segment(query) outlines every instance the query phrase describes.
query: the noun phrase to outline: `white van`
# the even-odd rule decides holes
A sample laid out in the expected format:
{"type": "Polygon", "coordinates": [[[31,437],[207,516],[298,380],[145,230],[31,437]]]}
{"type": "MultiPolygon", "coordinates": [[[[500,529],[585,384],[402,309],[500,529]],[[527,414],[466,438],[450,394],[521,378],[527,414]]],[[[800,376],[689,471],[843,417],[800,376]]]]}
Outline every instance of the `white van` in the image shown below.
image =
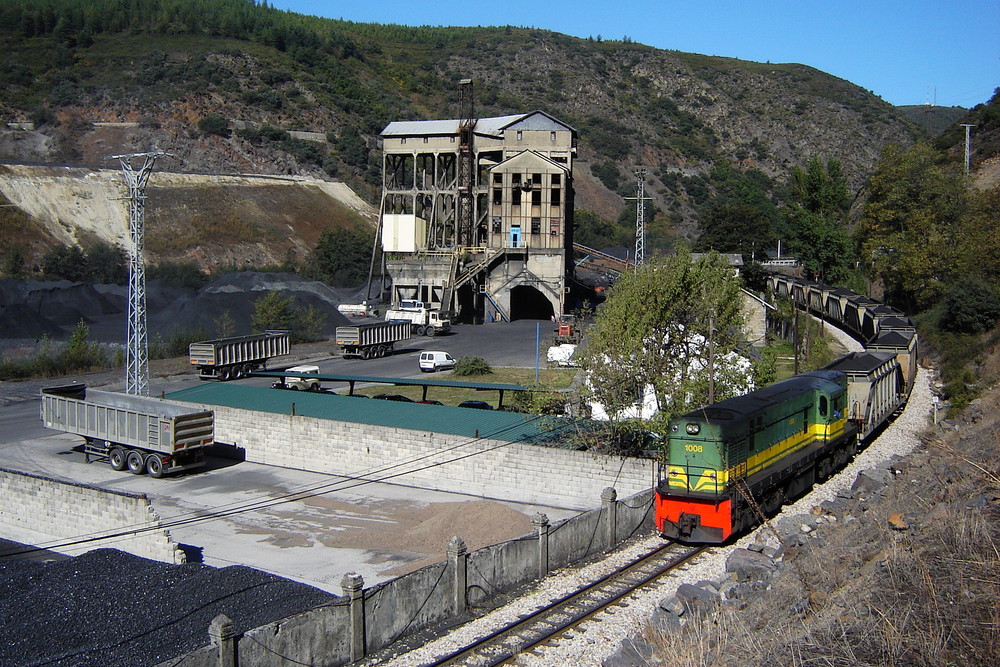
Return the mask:
{"type": "Polygon", "coordinates": [[[437,370],[452,369],[455,367],[455,359],[448,353],[441,351],[425,351],[420,354],[419,361],[419,367],[422,372],[433,372],[437,370]]]}

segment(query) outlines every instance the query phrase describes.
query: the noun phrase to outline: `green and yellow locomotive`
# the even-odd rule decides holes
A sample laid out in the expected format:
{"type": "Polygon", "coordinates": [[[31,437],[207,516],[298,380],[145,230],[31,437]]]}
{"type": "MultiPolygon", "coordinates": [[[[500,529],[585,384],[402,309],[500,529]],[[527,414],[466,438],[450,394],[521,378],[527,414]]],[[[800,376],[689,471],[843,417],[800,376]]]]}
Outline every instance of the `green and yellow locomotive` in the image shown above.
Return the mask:
{"type": "Polygon", "coordinates": [[[671,421],[666,460],[660,464],[656,494],[656,524],[663,536],[689,542],[719,543],[759,522],[761,515],[775,512],[785,499],[801,494],[818,479],[824,479],[854,455],[857,441],[857,427],[847,419],[847,376],[833,369],[809,372],[741,396],[700,408],[671,421]]]}

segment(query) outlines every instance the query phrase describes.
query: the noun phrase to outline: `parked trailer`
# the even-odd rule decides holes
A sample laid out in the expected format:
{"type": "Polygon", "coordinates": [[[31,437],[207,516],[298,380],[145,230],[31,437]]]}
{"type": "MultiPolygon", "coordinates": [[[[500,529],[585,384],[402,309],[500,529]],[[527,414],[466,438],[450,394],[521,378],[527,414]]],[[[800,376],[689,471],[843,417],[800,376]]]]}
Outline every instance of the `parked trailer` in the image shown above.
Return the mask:
{"type": "Polygon", "coordinates": [[[353,317],[378,317],[379,313],[378,308],[374,305],[369,305],[367,301],[364,301],[360,304],[341,304],[337,306],[337,310],[342,314],[353,317]]]}
{"type": "Polygon", "coordinates": [[[349,326],[336,327],[336,343],[340,346],[343,357],[360,357],[364,359],[383,357],[393,352],[395,343],[410,339],[411,335],[411,324],[407,321],[388,321],[349,326]]]}
{"type": "Polygon", "coordinates": [[[190,343],[189,348],[189,356],[190,364],[197,367],[200,379],[218,379],[224,381],[240,378],[256,370],[266,369],[268,359],[289,354],[290,338],[288,331],[268,331],[262,334],[226,338],[190,343]]]}
{"type": "Polygon", "coordinates": [[[214,442],[214,412],[196,410],[185,404],[147,397],[88,389],[84,383],[41,389],[41,419],[46,427],[82,436],[85,440],[84,452],[87,463],[93,457],[106,459],[114,470],[128,470],[136,475],[146,472],[157,479],[168,473],[204,466],[204,449],[214,442]]]}

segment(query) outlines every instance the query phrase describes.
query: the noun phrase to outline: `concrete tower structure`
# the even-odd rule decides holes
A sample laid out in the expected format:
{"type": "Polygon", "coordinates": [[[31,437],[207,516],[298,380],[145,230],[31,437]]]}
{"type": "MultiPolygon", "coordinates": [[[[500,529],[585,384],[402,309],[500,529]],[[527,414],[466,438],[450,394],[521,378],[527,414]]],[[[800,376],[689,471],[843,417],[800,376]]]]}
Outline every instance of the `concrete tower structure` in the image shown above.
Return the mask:
{"type": "Polygon", "coordinates": [[[568,274],[572,270],[573,170],[577,137],[576,130],[541,111],[527,113],[493,118],[392,122],[381,133],[383,148],[383,190],[381,206],[382,245],[392,286],[392,302],[417,299],[433,307],[451,311],[466,322],[556,315],[564,313],[568,274]]]}

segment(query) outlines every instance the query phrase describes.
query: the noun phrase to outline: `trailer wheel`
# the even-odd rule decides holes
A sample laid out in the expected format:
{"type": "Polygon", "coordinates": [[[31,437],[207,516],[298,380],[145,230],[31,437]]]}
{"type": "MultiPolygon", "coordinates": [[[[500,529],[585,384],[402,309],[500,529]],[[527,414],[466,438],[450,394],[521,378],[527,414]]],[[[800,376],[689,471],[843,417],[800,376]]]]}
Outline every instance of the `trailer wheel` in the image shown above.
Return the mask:
{"type": "Polygon", "coordinates": [[[222,381],[229,381],[232,377],[230,368],[222,368],[219,372],[219,379],[222,381]]]}
{"type": "Polygon", "coordinates": [[[126,463],[130,472],[136,475],[139,475],[144,473],[146,469],[145,462],[143,456],[140,452],[131,449],[126,456],[126,463]]]}
{"type": "Polygon", "coordinates": [[[109,452],[109,463],[112,469],[118,471],[122,471],[127,467],[125,450],[121,447],[115,446],[109,452]]]}
{"type": "Polygon", "coordinates": [[[244,368],[240,365],[235,365],[232,370],[232,375],[233,379],[241,379],[244,375],[244,368]]]}
{"type": "Polygon", "coordinates": [[[371,357],[371,349],[369,348],[364,348],[362,351],[361,355],[363,360],[369,360],[371,357]]]}
{"type": "Polygon", "coordinates": [[[151,455],[146,460],[146,470],[150,476],[157,479],[162,478],[164,474],[163,467],[163,460],[157,455],[151,455]]]}
{"type": "Polygon", "coordinates": [[[435,335],[436,331],[435,327],[432,325],[428,325],[425,331],[425,335],[429,337],[433,337],[435,335]]]}
{"type": "Polygon", "coordinates": [[[421,336],[425,335],[426,329],[423,325],[420,325],[416,327],[415,332],[416,335],[421,336]]]}

